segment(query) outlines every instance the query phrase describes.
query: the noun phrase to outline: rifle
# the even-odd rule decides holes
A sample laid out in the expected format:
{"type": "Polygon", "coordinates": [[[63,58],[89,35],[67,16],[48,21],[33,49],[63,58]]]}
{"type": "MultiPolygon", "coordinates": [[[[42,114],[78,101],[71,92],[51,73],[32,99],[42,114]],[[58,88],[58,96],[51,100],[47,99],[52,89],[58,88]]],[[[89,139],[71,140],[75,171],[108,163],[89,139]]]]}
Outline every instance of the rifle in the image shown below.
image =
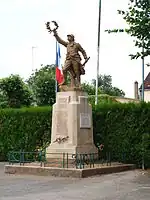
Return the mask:
{"type": "Polygon", "coordinates": [[[89,61],[90,57],[88,57],[82,65],[83,68],[88,61],[89,61]]]}

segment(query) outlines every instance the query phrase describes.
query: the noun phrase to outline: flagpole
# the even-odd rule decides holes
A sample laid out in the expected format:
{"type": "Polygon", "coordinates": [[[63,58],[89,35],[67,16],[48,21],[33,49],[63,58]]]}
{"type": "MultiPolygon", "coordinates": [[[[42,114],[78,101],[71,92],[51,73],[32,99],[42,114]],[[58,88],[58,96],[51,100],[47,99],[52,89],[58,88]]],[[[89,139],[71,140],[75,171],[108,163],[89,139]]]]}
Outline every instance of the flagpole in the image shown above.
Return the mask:
{"type": "Polygon", "coordinates": [[[57,60],[57,39],[56,42],[56,55],[55,68],[55,92],[57,95],[58,86],[57,86],[56,73],[56,69],[57,65],[56,67],[57,63],[56,64],[57,60]]]}
{"type": "Polygon", "coordinates": [[[95,105],[97,105],[98,101],[98,85],[99,71],[99,61],[100,47],[100,32],[101,18],[101,0],[99,0],[99,11],[98,26],[98,37],[97,52],[97,70],[96,74],[97,72],[96,79],[96,85],[95,100],[95,105]]]}

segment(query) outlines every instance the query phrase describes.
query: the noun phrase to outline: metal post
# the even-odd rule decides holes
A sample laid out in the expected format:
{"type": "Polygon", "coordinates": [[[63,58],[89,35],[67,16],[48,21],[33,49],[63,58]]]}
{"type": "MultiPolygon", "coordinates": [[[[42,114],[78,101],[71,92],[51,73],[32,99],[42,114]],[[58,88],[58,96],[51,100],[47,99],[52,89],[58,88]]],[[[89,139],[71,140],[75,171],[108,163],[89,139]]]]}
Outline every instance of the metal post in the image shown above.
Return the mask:
{"type": "Polygon", "coordinates": [[[32,71],[33,73],[34,63],[34,58],[33,51],[34,47],[32,47],[32,71]]]}
{"type": "Polygon", "coordinates": [[[68,167],[68,152],[67,154],[67,169],[68,167]]]}
{"type": "Polygon", "coordinates": [[[109,151],[109,163],[111,167],[111,153],[109,151]]]}
{"type": "MultiPolygon", "coordinates": [[[[144,103],[144,67],[145,63],[144,60],[144,56],[142,59],[142,100],[144,103]]],[[[142,51],[144,54],[144,40],[143,43],[142,51]]]]}
{"type": "Polygon", "coordinates": [[[93,152],[92,157],[92,161],[93,167],[94,169],[95,159],[95,155],[94,157],[95,154],[93,152]]]}
{"type": "Polygon", "coordinates": [[[22,151],[20,149],[20,162],[19,160],[20,164],[21,166],[22,155],[22,151]]]}
{"type": "Polygon", "coordinates": [[[144,133],[142,136],[142,170],[145,170],[145,159],[144,161],[145,154],[145,150],[144,141],[145,137],[144,139],[144,133]]]}
{"type": "Polygon", "coordinates": [[[98,26],[98,38],[97,53],[97,70],[96,74],[97,72],[96,79],[96,85],[95,100],[95,105],[97,105],[98,101],[98,85],[99,71],[99,60],[100,46],[100,32],[101,18],[101,0],[99,0],[99,11],[98,26]]]}
{"type": "MultiPolygon", "coordinates": [[[[56,71],[55,74],[55,93],[57,94],[58,87],[57,84],[56,75],[56,71]]],[[[56,41],[56,56],[55,67],[56,69],[57,65],[56,67],[57,64],[56,61],[57,63],[57,39],[56,41]]]]}
{"type": "Polygon", "coordinates": [[[79,162],[79,168],[82,169],[82,156],[83,155],[79,154],[79,160],[80,164],[79,162]]]}
{"type": "Polygon", "coordinates": [[[62,168],[65,168],[65,153],[63,153],[63,159],[62,168]]]}
{"type": "Polygon", "coordinates": [[[34,72],[34,49],[38,47],[32,46],[32,72],[34,72]]]}

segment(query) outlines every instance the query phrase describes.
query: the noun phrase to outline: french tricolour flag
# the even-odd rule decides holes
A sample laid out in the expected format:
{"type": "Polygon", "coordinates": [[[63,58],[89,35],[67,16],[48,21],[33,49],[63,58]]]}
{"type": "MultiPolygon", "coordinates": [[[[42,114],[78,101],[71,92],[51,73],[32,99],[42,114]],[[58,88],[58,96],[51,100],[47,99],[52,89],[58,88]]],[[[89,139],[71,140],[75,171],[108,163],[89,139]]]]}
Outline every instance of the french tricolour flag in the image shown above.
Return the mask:
{"type": "Polygon", "coordinates": [[[58,42],[56,42],[56,80],[58,84],[61,84],[63,81],[63,76],[61,62],[60,63],[61,59],[60,50],[60,46],[58,42]]]}

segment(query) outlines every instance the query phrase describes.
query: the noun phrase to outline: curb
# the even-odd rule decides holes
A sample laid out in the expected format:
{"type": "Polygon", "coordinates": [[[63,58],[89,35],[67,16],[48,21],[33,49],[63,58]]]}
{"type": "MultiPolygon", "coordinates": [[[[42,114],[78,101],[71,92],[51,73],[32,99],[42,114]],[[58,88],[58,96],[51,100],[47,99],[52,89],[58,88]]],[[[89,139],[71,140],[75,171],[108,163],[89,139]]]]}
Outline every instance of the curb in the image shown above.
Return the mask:
{"type": "Polygon", "coordinates": [[[57,168],[47,167],[27,166],[9,165],[5,165],[4,170],[5,173],[10,174],[24,174],[31,175],[48,176],[67,177],[80,178],[84,178],[92,176],[105,174],[116,173],[129,170],[133,170],[137,167],[134,166],[136,165],[130,164],[126,165],[123,165],[113,166],[98,168],[78,169],[68,168],[57,168]]]}

